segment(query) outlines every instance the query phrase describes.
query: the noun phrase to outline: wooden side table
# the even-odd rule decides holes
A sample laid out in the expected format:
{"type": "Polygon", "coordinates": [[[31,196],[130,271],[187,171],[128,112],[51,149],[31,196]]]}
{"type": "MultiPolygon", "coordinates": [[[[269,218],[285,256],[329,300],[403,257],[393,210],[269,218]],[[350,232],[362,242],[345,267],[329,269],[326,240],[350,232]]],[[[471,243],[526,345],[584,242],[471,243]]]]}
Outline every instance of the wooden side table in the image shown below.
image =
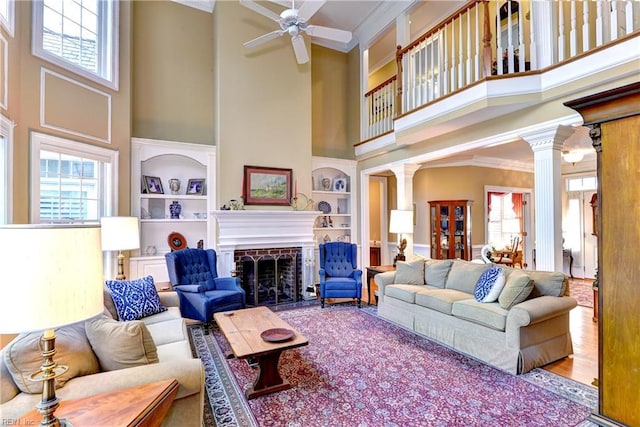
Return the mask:
{"type": "MultiPolygon", "coordinates": [[[[371,305],[371,287],[370,283],[373,279],[376,274],[391,271],[395,271],[396,267],[392,265],[384,265],[380,266],[372,266],[366,267],[367,273],[366,283],[367,287],[368,304],[371,305]]],[[[377,304],[377,298],[376,301],[377,304]]]]}
{"type": "MultiPolygon", "coordinates": [[[[65,419],[75,427],[89,426],[94,427],[129,426],[151,427],[160,425],[169,410],[178,390],[178,383],[175,378],[104,393],[79,399],[62,400],[54,415],[59,419],[65,419]]],[[[42,415],[35,409],[17,420],[16,425],[38,425],[42,419],[42,415]]]]}

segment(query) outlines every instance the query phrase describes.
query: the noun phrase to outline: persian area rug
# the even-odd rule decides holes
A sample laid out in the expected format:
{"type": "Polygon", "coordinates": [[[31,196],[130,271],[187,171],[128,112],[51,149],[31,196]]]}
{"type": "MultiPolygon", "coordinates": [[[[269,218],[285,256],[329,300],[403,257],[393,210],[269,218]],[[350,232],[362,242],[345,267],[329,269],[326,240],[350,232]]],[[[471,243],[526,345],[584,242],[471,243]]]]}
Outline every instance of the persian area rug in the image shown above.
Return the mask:
{"type": "Polygon", "coordinates": [[[597,404],[597,389],[539,370],[520,376],[514,376],[488,366],[379,318],[373,308],[358,309],[353,306],[340,305],[323,309],[315,307],[278,312],[280,316],[309,339],[309,345],[284,352],[280,361],[280,370],[283,377],[289,380],[293,388],[247,401],[244,396],[244,388],[252,384],[257,372],[245,360],[225,359],[224,355],[229,347],[219,330],[214,328],[208,336],[200,326],[190,328],[195,350],[204,363],[206,374],[206,389],[210,406],[206,421],[209,426],[441,426],[581,426],[592,425],[586,419],[597,404]]]}
{"type": "Polygon", "coordinates": [[[593,308],[593,290],[592,286],[593,280],[569,279],[569,289],[570,295],[576,299],[578,303],[578,305],[586,307],[593,308]]]}

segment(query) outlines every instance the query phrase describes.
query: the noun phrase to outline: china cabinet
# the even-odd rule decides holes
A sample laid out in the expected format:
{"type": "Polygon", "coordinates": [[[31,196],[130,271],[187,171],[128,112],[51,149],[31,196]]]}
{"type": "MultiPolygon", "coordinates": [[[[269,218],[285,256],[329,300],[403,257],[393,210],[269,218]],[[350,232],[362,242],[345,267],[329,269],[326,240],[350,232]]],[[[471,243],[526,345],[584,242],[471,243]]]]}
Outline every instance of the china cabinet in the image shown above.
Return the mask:
{"type": "Polygon", "coordinates": [[[130,278],[151,274],[156,282],[168,282],[164,255],[169,251],[186,247],[213,247],[215,243],[215,227],[209,213],[215,209],[215,147],[209,145],[133,138],[131,160],[131,215],[140,217],[140,248],[130,259],[130,278]],[[204,187],[193,186],[193,182],[203,184],[204,187]]]}
{"type": "Polygon", "coordinates": [[[430,236],[431,258],[436,259],[458,259],[471,260],[471,201],[467,200],[448,200],[446,201],[430,201],[430,236]]]}

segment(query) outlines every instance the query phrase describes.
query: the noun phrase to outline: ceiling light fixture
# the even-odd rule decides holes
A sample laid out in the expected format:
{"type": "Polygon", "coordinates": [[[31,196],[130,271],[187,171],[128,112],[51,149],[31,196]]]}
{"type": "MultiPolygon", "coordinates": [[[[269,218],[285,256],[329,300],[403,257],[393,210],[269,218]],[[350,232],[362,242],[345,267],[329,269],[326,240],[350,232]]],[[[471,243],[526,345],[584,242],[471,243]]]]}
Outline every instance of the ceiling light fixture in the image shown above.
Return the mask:
{"type": "Polygon", "coordinates": [[[584,153],[580,151],[565,151],[561,154],[566,162],[574,164],[582,160],[584,156],[584,153]]]}

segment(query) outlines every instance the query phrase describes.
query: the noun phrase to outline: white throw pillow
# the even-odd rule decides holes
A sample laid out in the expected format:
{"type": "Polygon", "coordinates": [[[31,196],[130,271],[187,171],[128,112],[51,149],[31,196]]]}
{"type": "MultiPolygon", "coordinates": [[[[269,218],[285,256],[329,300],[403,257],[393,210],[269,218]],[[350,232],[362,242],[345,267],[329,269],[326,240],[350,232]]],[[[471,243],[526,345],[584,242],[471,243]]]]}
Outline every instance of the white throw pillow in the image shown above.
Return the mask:
{"type": "Polygon", "coordinates": [[[496,301],[505,285],[505,274],[504,269],[497,267],[492,267],[482,273],[482,274],[476,283],[474,290],[474,295],[476,300],[483,303],[494,302],[496,301]]]}

